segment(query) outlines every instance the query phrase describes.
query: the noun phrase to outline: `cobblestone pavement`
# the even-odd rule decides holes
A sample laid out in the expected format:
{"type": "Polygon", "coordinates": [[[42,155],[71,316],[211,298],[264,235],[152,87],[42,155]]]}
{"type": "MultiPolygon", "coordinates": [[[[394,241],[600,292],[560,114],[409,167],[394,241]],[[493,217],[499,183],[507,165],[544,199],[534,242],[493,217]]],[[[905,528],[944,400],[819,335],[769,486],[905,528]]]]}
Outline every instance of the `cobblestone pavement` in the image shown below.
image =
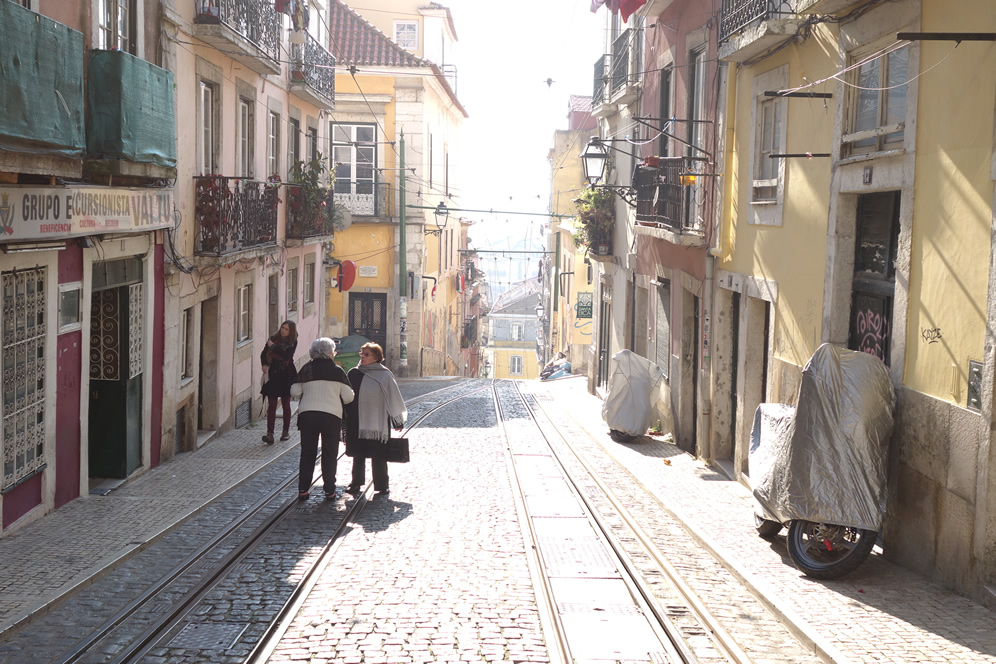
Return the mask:
{"type": "MultiPolygon", "coordinates": [[[[888,561],[876,554],[850,575],[836,581],[817,581],[800,574],[787,556],[783,536],[771,543],[756,536],[753,525],[752,498],[748,489],[661,440],[643,436],[628,444],[613,443],[600,416],[601,401],[585,391],[585,379],[578,378],[552,383],[530,382],[528,386],[546,406],[574,419],[598,445],[588,446],[587,454],[609,470],[606,460],[614,461],[612,487],[622,492],[639,484],[652,494],[654,503],[643,506],[643,527],[652,526],[663,547],[684,531],[687,536],[714,553],[727,572],[701,575],[691,569],[688,580],[701,587],[722,578],[739,580],[828,659],[838,662],[955,663],[996,662],[996,613],[888,561]]],[[[732,603],[725,612],[721,601],[712,610],[729,614],[727,629],[752,623],[744,617],[758,615],[754,610],[738,611],[732,603]]],[[[626,501],[644,501],[634,493],[626,501]]]]}

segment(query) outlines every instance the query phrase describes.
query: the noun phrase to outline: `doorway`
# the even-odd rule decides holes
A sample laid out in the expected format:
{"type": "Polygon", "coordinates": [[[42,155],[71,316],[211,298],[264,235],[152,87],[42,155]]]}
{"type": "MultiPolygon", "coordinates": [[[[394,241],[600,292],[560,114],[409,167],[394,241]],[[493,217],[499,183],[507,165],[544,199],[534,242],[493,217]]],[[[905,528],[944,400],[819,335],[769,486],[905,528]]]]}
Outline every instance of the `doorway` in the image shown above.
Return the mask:
{"type": "Polygon", "coordinates": [[[879,358],[888,366],[890,361],[893,301],[895,293],[895,265],[897,257],[899,232],[900,192],[894,191],[861,195],[858,199],[856,227],[854,269],[852,283],[851,312],[849,329],[848,348],[867,352],[879,358]]]}
{"type": "Polygon", "coordinates": [[[198,386],[197,425],[198,430],[215,430],[219,427],[218,396],[219,385],[218,378],[218,342],[219,300],[217,296],[203,301],[201,305],[200,348],[200,358],[198,376],[198,386]]]}
{"type": "Polygon", "coordinates": [[[609,369],[610,365],[609,358],[611,319],[611,303],[602,299],[600,303],[599,316],[598,351],[596,384],[598,389],[607,392],[609,380],[609,369]]]}
{"type": "Polygon", "coordinates": [[[89,473],[90,478],[125,479],[141,465],[143,384],[144,310],[145,297],[141,259],[134,257],[95,265],[93,272],[93,294],[91,299],[89,373],[90,382],[88,443],[89,473]]]}
{"type": "Polygon", "coordinates": [[[361,335],[373,342],[379,344],[387,356],[386,328],[387,295],[375,293],[350,293],[349,300],[349,333],[361,335]]]}

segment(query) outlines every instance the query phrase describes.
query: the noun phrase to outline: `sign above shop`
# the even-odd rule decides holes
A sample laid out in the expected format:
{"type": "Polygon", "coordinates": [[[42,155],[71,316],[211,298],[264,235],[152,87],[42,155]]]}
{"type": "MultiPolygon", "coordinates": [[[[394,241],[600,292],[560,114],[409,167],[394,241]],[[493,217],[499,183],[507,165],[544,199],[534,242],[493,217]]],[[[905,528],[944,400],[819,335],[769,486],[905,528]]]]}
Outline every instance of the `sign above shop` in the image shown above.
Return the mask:
{"type": "Polygon", "coordinates": [[[172,190],[137,188],[115,188],[84,186],[72,187],[31,187],[9,186],[0,188],[0,242],[32,240],[50,240],[106,233],[137,233],[174,227],[172,190]]]}

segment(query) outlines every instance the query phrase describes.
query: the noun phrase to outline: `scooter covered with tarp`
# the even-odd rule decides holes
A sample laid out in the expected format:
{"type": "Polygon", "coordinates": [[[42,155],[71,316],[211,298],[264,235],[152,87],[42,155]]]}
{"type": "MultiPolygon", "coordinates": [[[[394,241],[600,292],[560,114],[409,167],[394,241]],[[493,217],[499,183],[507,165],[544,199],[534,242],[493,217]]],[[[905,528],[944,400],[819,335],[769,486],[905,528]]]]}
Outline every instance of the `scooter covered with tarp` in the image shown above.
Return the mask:
{"type": "Polygon", "coordinates": [[[663,371],[657,365],[629,350],[621,350],[613,356],[614,367],[609,382],[609,393],[602,406],[602,417],[610,429],[610,437],[617,442],[627,442],[647,433],[651,423],[653,414],[651,399],[651,394],[663,376],[663,371]]]}
{"type": "Polygon", "coordinates": [[[830,580],[853,571],[868,557],[877,539],[886,508],[886,481],[888,445],[892,434],[895,393],[886,365],[874,355],[824,344],[816,351],[803,370],[798,405],[762,404],[755,413],[749,456],[750,476],[756,503],[755,524],[761,537],[772,538],[787,524],[789,557],[805,575],[830,580]]]}

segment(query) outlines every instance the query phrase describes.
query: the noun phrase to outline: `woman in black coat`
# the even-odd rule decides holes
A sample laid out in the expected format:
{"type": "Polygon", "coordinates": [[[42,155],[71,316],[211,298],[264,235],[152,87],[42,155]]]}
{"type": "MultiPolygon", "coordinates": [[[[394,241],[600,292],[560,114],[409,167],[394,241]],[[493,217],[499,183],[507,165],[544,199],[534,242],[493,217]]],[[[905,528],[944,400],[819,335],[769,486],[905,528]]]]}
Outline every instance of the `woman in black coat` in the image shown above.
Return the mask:
{"type": "Polygon", "coordinates": [[[298,337],[295,322],[288,320],[283,322],[278,332],[269,338],[260,356],[264,381],[260,392],[268,400],[267,417],[267,432],[261,439],[268,444],[273,444],[278,399],[282,404],[283,422],[282,441],[288,440],[291,420],[291,410],[290,389],[296,378],[296,371],[294,360],[298,337]]]}
{"type": "Polygon", "coordinates": [[[360,492],[365,481],[365,460],[370,457],[375,491],[382,496],[389,495],[389,481],[386,457],[387,441],[390,437],[390,428],[401,431],[407,418],[407,411],[397,383],[391,371],[381,363],[384,357],[381,345],[372,342],[362,345],[360,351],[360,364],[348,372],[347,376],[356,397],[347,407],[346,430],[346,454],[353,457],[352,480],[346,491],[354,495],[360,492]]]}

